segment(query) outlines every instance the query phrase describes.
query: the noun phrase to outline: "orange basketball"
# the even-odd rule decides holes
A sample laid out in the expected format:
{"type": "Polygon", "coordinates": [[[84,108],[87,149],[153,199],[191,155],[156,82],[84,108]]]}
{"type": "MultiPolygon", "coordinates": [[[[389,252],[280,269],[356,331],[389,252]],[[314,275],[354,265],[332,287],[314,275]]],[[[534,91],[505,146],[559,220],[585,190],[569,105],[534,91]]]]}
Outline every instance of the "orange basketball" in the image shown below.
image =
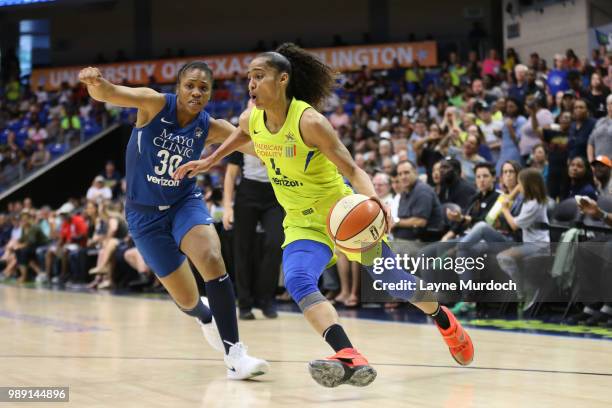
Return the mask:
{"type": "Polygon", "coordinates": [[[328,233],[337,246],[344,251],[353,252],[363,252],[371,248],[382,239],[386,229],[386,224],[385,213],[378,202],[364,195],[358,194],[354,194],[342,198],[332,207],[328,215],[327,222],[328,233]]]}

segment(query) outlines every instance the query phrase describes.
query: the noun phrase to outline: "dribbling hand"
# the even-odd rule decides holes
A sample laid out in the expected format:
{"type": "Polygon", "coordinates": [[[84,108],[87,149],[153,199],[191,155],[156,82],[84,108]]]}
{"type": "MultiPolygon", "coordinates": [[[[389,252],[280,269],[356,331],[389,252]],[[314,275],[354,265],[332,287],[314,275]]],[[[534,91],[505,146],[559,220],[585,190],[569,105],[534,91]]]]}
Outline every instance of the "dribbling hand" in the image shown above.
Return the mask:
{"type": "Polygon", "coordinates": [[[186,176],[190,178],[194,177],[198,174],[208,171],[215,163],[209,158],[204,159],[191,161],[180,166],[175,170],[173,177],[174,180],[181,180],[186,176]]]}
{"type": "Polygon", "coordinates": [[[378,203],[385,214],[386,224],[386,226],[385,233],[389,233],[393,226],[393,220],[390,207],[389,207],[382,202],[378,197],[372,196],[374,197],[370,197],[370,198],[378,203]]]}
{"type": "Polygon", "coordinates": [[[82,69],[79,73],[79,81],[83,83],[88,86],[97,86],[101,84],[102,75],[98,68],[90,67],[82,69]]]}

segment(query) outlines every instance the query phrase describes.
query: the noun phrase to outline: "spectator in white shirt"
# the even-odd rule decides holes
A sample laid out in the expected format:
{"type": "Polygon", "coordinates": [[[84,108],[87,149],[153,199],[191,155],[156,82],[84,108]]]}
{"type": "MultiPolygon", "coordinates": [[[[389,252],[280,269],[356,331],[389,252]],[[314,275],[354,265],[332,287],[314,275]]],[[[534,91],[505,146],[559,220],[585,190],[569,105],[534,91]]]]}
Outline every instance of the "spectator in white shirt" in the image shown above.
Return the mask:
{"type": "Polygon", "coordinates": [[[606,98],[607,111],[608,115],[600,119],[599,119],[590,135],[588,139],[587,154],[589,161],[593,161],[597,156],[604,155],[608,157],[612,157],[612,94],[606,98]]]}
{"type": "Polygon", "coordinates": [[[536,95],[531,95],[526,98],[525,109],[530,116],[520,130],[519,149],[523,160],[526,161],[534,147],[538,144],[542,143],[543,137],[543,129],[547,129],[554,121],[552,114],[549,110],[544,107],[544,102],[541,97],[537,92],[536,95]]]}
{"type": "Polygon", "coordinates": [[[494,119],[490,109],[490,105],[483,101],[478,101],[475,106],[475,112],[478,118],[476,123],[480,128],[484,136],[485,141],[488,146],[492,156],[492,162],[496,163],[500,155],[501,143],[501,133],[504,125],[502,121],[496,118],[494,119]]]}
{"type": "Polygon", "coordinates": [[[43,86],[41,85],[36,93],[37,101],[39,103],[44,103],[48,101],[48,93],[45,91],[43,86]]]}
{"type": "Polygon", "coordinates": [[[524,201],[518,216],[513,216],[510,211],[511,205],[510,200],[506,198],[503,203],[502,212],[503,216],[512,230],[521,230],[523,245],[515,246],[498,254],[497,259],[502,270],[514,280],[519,282],[519,289],[524,287],[520,284],[524,281],[520,275],[519,260],[538,254],[549,254],[550,233],[546,227],[548,223],[547,206],[548,201],[544,179],[538,169],[528,168],[523,170],[518,174],[520,190],[524,197],[524,201]]]}
{"type": "Polygon", "coordinates": [[[100,176],[96,176],[91,186],[88,190],[86,196],[88,200],[93,201],[98,203],[103,201],[112,199],[112,192],[110,188],[105,185],[105,181],[104,177],[100,176]]]}

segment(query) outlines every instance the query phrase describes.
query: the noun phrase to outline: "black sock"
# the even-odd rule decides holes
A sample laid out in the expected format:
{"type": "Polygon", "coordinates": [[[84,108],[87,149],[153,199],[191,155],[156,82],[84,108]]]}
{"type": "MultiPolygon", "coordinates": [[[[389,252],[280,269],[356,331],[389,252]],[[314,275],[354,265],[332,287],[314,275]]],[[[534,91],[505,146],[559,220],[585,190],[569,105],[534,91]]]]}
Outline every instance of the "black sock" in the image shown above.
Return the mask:
{"type": "Polygon", "coordinates": [[[236,305],[235,296],[231,280],[229,279],[229,275],[226,274],[221,277],[205,283],[207,295],[212,313],[214,317],[227,354],[231,346],[239,341],[238,327],[236,313],[236,305]]]}
{"type": "Polygon", "coordinates": [[[198,298],[198,303],[193,309],[189,310],[184,309],[179,307],[183,312],[190,316],[197,317],[202,323],[206,324],[211,322],[213,317],[211,310],[203,304],[201,298],[198,298]]]}
{"type": "Polygon", "coordinates": [[[438,305],[437,310],[433,313],[429,315],[433,318],[433,319],[443,330],[447,330],[450,326],[450,322],[447,315],[442,309],[438,303],[438,305]]]}
{"type": "Polygon", "coordinates": [[[344,330],[339,324],[334,324],[328,328],[324,331],[323,336],[325,340],[334,350],[336,352],[346,348],[353,348],[353,347],[344,330]]]}

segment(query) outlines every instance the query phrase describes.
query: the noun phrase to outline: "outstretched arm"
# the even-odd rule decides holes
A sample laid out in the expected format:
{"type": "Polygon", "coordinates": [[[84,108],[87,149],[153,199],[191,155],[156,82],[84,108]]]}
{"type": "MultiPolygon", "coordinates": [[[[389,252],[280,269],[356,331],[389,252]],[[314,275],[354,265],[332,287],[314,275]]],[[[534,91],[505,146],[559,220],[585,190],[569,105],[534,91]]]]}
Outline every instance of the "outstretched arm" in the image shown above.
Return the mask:
{"type": "Polygon", "coordinates": [[[162,110],[165,104],[165,96],[152,89],[144,87],[132,88],[113,84],[104,78],[99,70],[93,67],[83,68],[79,73],[79,80],[86,85],[89,95],[94,99],[101,102],[108,102],[114,105],[122,107],[133,107],[138,108],[138,126],[148,123],[158,112],[162,110]]]}
{"type": "Polygon", "coordinates": [[[239,128],[234,128],[229,122],[217,120],[211,123],[211,130],[213,133],[211,136],[209,130],[209,137],[212,137],[211,143],[213,143],[225,140],[219,148],[209,156],[203,159],[191,161],[180,166],[175,172],[173,176],[174,180],[179,180],[187,176],[191,178],[199,174],[207,171],[223,158],[236,150],[240,150],[244,153],[255,155],[255,154],[248,131],[248,122],[250,114],[250,107],[241,114],[239,128]],[[228,136],[226,136],[231,126],[232,130],[228,136]],[[212,129],[218,127],[217,131],[212,129]],[[217,121],[218,123],[213,126],[217,121]]]}
{"type": "MultiPolygon", "coordinates": [[[[211,119],[209,133],[206,141],[206,145],[218,144],[222,144],[221,148],[225,142],[232,137],[234,133],[242,132],[241,127],[236,128],[232,124],[225,120],[219,119],[211,119]]],[[[256,155],[253,145],[249,137],[247,142],[241,144],[236,147],[232,146],[233,150],[231,151],[237,150],[245,154],[256,155]]],[[[226,156],[228,154],[224,154],[221,158],[226,156]]]]}

